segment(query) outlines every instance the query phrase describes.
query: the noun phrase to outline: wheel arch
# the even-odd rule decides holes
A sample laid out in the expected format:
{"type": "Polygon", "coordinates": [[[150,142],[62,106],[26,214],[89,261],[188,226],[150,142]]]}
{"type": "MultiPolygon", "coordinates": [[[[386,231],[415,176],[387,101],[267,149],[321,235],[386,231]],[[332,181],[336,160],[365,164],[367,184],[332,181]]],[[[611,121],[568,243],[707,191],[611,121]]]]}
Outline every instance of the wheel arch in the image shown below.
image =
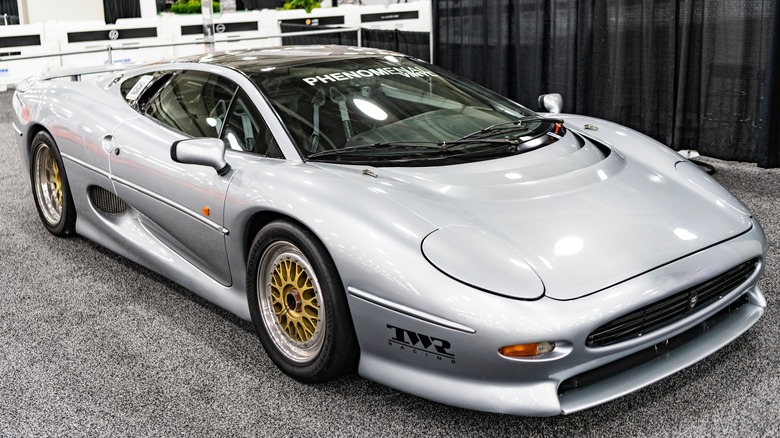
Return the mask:
{"type": "Polygon", "coordinates": [[[25,146],[24,151],[26,155],[26,160],[28,167],[32,165],[32,157],[31,157],[33,145],[33,141],[37,134],[41,132],[46,132],[53,140],[54,138],[50,131],[43,125],[39,123],[34,123],[28,128],[25,140],[25,146]]]}
{"type": "MultiPolygon", "coordinates": [[[[327,247],[319,237],[316,232],[297,219],[281,212],[270,210],[263,210],[255,213],[250,217],[244,229],[244,233],[241,239],[242,253],[245,265],[248,260],[254,238],[260,230],[270,223],[280,219],[291,223],[311,234],[327,251],[327,247]]],[[[328,257],[332,258],[328,252],[328,257]]]]}

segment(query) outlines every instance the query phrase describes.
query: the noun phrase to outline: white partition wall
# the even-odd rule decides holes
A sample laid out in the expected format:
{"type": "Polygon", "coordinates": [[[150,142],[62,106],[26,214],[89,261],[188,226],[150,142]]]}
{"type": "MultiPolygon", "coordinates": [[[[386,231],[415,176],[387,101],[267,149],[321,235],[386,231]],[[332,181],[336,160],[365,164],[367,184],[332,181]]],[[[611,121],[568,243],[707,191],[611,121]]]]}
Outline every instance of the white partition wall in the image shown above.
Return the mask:
{"type": "MultiPolygon", "coordinates": [[[[242,11],[234,13],[217,15],[214,20],[215,30],[215,45],[217,50],[225,50],[254,47],[263,47],[273,45],[272,41],[261,38],[274,34],[276,30],[263,23],[273,22],[272,16],[276,11],[265,10],[261,11],[242,11]]],[[[204,53],[203,38],[203,24],[201,15],[179,15],[165,14],[161,19],[161,27],[164,32],[169,32],[171,39],[175,43],[174,52],[176,56],[181,56],[204,53]]]]}
{"type": "MultiPolygon", "coordinates": [[[[307,26],[318,27],[324,26],[341,27],[355,27],[355,20],[351,19],[353,14],[350,14],[350,10],[355,8],[351,5],[337,8],[321,8],[315,9],[310,13],[300,9],[276,11],[276,27],[277,33],[285,33],[282,29],[283,24],[293,25],[300,28],[295,31],[305,31],[307,26]]],[[[274,40],[274,45],[283,45],[282,39],[280,38],[274,40]]]]}
{"type": "Polygon", "coordinates": [[[107,25],[101,22],[69,22],[47,23],[46,28],[46,39],[59,41],[63,53],[83,51],[94,51],[94,53],[61,56],[61,66],[66,67],[76,67],[114,63],[125,63],[148,62],[167,59],[173,56],[173,50],[169,47],[145,47],[149,46],[162,46],[170,43],[171,39],[161,31],[157,17],[150,19],[121,19],[114,25],[107,25]],[[106,49],[111,46],[111,53],[106,49]]]}
{"type": "Polygon", "coordinates": [[[51,21],[68,21],[73,22],[98,21],[104,22],[104,9],[102,0],[21,0],[19,6],[20,13],[24,11],[26,22],[31,24],[44,23],[51,21]]]}
{"type": "Polygon", "coordinates": [[[431,28],[431,6],[428,0],[405,3],[387,3],[368,5],[342,5],[336,8],[327,8],[315,9],[311,13],[307,13],[303,10],[276,11],[279,23],[300,24],[314,26],[340,26],[352,28],[364,27],[429,32],[431,28]]]}
{"type": "Polygon", "coordinates": [[[431,6],[429,0],[409,3],[395,3],[384,6],[364,6],[359,9],[360,20],[358,25],[361,27],[384,29],[397,29],[407,31],[413,31],[430,32],[432,27],[431,20],[431,6]]]}
{"type": "MultiPolygon", "coordinates": [[[[0,26],[0,86],[15,84],[31,74],[61,68],[158,61],[175,57],[204,53],[202,18],[201,14],[185,15],[163,14],[145,18],[121,19],[114,25],[104,24],[101,0],[56,1],[52,0],[20,0],[20,13],[27,13],[33,19],[40,17],[61,20],[64,16],[57,11],[64,7],[82,10],[84,18],[99,13],[99,18],[89,21],[48,21],[43,24],[0,26]],[[46,4],[52,5],[44,15],[46,4]],[[90,52],[77,54],[72,52],[90,52]]],[[[431,6],[428,0],[406,3],[387,3],[319,8],[307,13],[303,10],[281,10],[241,11],[214,16],[216,50],[277,46],[282,44],[281,23],[300,25],[299,30],[306,30],[309,26],[357,29],[361,27],[415,31],[431,31],[431,6]]],[[[145,15],[150,15],[151,0],[143,0],[146,6],[145,15]]]]}
{"type": "Polygon", "coordinates": [[[140,6],[141,18],[155,18],[157,15],[157,0],[139,0],[140,6]]]}
{"type": "Polygon", "coordinates": [[[44,26],[40,24],[28,25],[0,26],[0,56],[3,60],[0,64],[0,89],[4,89],[10,85],[14,85],[26,77],[55,68],[59,66],[59,59],[45,56],[52,53],[56,53],[59,49],[59,45],[55,42],[46,42],[44,35],[44,26]],[[43,56],[39,58],[14,60],[18,58],[43,56]]]}

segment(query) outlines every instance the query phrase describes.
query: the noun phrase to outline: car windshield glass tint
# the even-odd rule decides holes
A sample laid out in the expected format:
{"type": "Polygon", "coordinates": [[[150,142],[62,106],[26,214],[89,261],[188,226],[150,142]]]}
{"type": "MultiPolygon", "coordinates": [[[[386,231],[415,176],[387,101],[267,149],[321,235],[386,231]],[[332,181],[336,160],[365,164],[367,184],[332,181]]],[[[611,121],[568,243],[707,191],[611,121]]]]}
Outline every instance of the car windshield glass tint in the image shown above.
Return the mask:
{"type": "Polygon", "coordinates": [[[360,162],[450,159],[459,156],[468,160],[486,159],[492,150],[502,154],[518,152],[517,144],[547,133],[551,122],[541,118],[520,105],[430,65],[395,56],[325,61],[313,64],[276,67],[253,75],[253,79],[268,97],[284,122],[303,157],[321,161],[360,162]],[[504,139],[508,141],[476,141],[476,139],[504,139]],[[453,148],[451,142],[469,138],[453,148]],[[397,147],[401,141],[405,147],[397,147]]]}

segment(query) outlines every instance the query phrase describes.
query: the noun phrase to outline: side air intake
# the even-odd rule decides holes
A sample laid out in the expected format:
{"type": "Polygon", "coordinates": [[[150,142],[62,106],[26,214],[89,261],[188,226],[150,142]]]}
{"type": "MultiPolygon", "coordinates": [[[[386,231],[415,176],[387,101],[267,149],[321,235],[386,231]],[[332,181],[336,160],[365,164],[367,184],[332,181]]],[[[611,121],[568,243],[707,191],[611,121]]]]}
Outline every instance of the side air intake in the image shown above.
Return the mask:
{"type": "Polygon", "coordinates": [[[89,189],[89,198],[94,207],[102,212],[110,214],[119,214],[125,212],[128,208],[127,204],[113,193],[101,187],[94,186],[89,189]]]}

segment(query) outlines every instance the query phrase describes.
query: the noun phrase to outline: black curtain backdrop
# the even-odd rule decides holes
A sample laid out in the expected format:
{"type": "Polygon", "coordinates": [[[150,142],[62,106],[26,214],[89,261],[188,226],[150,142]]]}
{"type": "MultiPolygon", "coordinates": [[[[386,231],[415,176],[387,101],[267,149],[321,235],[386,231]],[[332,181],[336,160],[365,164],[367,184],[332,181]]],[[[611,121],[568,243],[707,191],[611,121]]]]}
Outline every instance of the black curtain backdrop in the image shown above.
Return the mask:
{"type": "Polygon", "coordinates": [[[7,19],[9,25],[14,24],[19,24],[19,17],[17,0],[0,0],[0,25],[4,25],[7,19]],[[3,18],[2,16],[7,14],[7,17],[3,18]]]}
{"type": "Polygon", "coordinates": [[[767,46],[768,46],[767,54],[769,58],[768,70],[765,76],[765,87],[767,95],[767,99],[762,113],[763,117],[762,124],[764,129],[759,144],[757,162],[760,167],[780,167],[780,81],[778,77],[780,72],[780,2],[775,2],[773,6],[771,31],[767,46]]]}
{"type": "Polygon", "coordinates": [[[103,0],[105,22],[108,24],[112,24],[116,23],[117,19],[126,18],[137,18],[141,17],[140,3],[139,0],[103,0]]]}
{"type": "MultiPolygon", "coordinates": [[[[304,36],[292,36],[282,37],[282,45],[340,45],[357,46],[357,32],[351,31],[349,32],[342,32],[327,34],[323,34],[304,36]]],[[[338,26],[323,26],[281,23],[280,28],[282,33],[289,32],[299,32],[323,30],[329,30],[338,29],[338,26]]]]}
{"type": "MultiPolygon", "coordinates": [[[[400,52],[430,62],[430,34],[426,32],[419,32],[361,28],[361,46],[366,47],[371,47],[400,52]]],[[[343,32],[339,33],[299,36],[287,36],[282,38],[282,45],[325,45],[330,44],[339,45],[358,46],[357,32],[343,32]]],[[[296,32],[331,29],[338,28],[333,26],[319,26],[281,23],[280,27],[282,32],[296,32]]]]}
{"type": "Polygon", "coordinates": [[[430,34],[427,32],[421,32],[392,30],[361,28],[361,44],[365,47],[371,47],[399,52],[426,61],[430,61],[430,34]]]}
{"type": "MultiPolygon", "coordinates": [[[[469,78],[536,110],[537,95],[557,91],[564,96],[564,111],[589,115],[615,121],[638,130],[676,149],[694,149],[705,155],[723,159],[766,163],[760,157],[778,155],[778,142],[771,144],[762,141],[766,118],[762,117],[767,89],[764,85],[772,17],[772,0],[490,0],[433,0],[434,28],[434,62],[469,78]]],[[[776,34],[772,51],[778,51],[780,39],[776,34]]],[[[779,95],[774,107],[780,109],[779,95]]]]}

